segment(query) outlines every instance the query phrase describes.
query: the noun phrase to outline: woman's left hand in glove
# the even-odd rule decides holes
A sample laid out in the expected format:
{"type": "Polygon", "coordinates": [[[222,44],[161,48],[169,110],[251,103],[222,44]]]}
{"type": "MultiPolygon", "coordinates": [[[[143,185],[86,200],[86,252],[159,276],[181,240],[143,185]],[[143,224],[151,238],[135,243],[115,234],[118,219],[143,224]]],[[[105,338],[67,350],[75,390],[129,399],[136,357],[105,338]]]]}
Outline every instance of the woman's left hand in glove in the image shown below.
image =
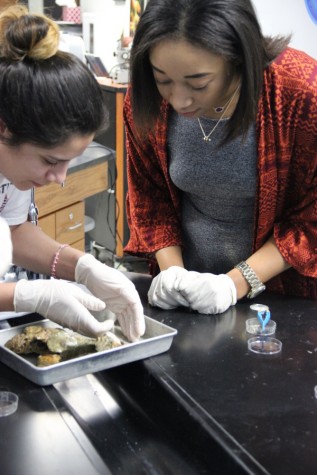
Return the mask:
{"type": "Polygon", "coordinates": [[[106,307],[114,313],[124,334],[130,341],[134,341],[144,334],[145,330],[145,320],[142,305],[137,291],[133,283],[121,272],[100,262],[90,254],[85,254],[79,258],[75,271],[75,276],[76,282],[85,285],[92,294],[106,303],[106,307]]]}
{"type": "Polygon", "coordinates": [[[233,280],[226,274],[215,275],[210,273],[200,273],[193,271],[187,271],[178,282],[178,290],[188,302],[191,309],[203,314],[215,314],[222,313],[228,309],[231,305],[235,305],[237,301],[237,292],[233,280]]]}

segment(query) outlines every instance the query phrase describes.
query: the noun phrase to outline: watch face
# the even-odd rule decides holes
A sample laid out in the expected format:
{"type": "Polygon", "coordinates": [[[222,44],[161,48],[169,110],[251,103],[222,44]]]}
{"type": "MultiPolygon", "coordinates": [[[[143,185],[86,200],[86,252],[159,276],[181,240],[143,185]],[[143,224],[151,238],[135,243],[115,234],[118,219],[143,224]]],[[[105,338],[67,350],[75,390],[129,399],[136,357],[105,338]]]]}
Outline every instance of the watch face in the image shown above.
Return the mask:
{"type": "Polygon", "coordinates": [[[253,298],[260,294],[261,293],[266,289],[266,286],[263,284],[262,284],[257,287],[251,290],[247,296],[249,298],[253,298]]]}

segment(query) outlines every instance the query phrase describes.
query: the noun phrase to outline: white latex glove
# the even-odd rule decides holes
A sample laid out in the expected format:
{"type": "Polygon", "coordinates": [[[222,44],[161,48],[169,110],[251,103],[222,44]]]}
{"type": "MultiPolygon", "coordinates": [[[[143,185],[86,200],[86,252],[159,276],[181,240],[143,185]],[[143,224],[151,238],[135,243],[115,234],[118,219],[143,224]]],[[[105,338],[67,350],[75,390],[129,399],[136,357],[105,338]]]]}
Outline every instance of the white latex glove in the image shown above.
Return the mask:
{"type": "Polygon", "coordinates": [[[187,299],[178,291],[178,286],[180,279],[187,275],[188,271],[182,267],[172,266],[165,270],[160,272],[152,281],[148,294],[148,300],[151,305],[159,307],[163,309],[172,309],[181,306],[189,307],[187,299]]]}
{"type": "Polygon", "coordinates": [[[63,326],[85,335],[95,337],[104,333],[112,329],[113,321],[98,322],[95,318],[88,310],[97,311],[103,310],[105,306],[104,302],[82,290],[74,284],[60,280],[37,280],[29,281],[22,279],[16,283],[14,298],[14,307],[16,312],[36,312],[45,317],[63,326]]]}
{"type": "Polygon", "coordinates": [[[204,314],[217,314],[226,311],[231,305],[235,305],[237,301],[237,295],[236,288],[233,281],[229,276],[224,274],[216,275],[209,273],[201,273],[190,271],[179,281],[178,288],[179,290],[189,303],[190,308],[204,314]]]}
{"type": "Polygon", "coordinates": [[[106,303],[107,308],[116,315],[122,331],[130,341],[134,341],[144,334],[145,330],[145,322],[142,305],[137,291],[133,283],[121,272],[102,263],[96,259],[90,254],[86,254],[79,258],[75,271],[75,281],[86,286],[91,293],[106,303]]]}
{"type": "Polygon", "coordinates": [[[0,277],[4,276],[10,266],[12,262],[12,249],[11,234],[9,226],[4,219],[0,217],[0,277]]]}

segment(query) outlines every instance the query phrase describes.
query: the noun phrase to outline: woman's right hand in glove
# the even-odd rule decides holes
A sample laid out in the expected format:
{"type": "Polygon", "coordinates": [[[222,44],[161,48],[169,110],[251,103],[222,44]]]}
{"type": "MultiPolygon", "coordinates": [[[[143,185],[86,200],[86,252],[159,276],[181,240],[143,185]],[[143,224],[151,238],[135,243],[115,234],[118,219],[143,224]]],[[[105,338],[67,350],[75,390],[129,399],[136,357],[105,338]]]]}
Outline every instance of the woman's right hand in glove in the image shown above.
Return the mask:
{"type": "Polygon", "coordinates": [[[96,319],[89,311],[102,311],[105,307],[105,303],[99,299],[87,293],[74,284],[60,280],[40,280],[28,281],[23,279],[18,281],[15,287],[14,298],[14,307],[16,312],[38,313],[43,316],[62,326],[88,336],[95,337],[109,331],[113,325],[113,320],[107,320],[99,323],[96,319]]]}
{"type": "Polygon", "coordinates": [[[152,281],[148,294],[148,300],[151,305],[159,307],[163,309],[172,309],[181,306],[188,307],[189,305],[187,301],[179,291],[178,289],[181,278],[187,275],[188,271],[182,267],[176,266],[172,266],[165,270],[160,272],[152,281]]]}

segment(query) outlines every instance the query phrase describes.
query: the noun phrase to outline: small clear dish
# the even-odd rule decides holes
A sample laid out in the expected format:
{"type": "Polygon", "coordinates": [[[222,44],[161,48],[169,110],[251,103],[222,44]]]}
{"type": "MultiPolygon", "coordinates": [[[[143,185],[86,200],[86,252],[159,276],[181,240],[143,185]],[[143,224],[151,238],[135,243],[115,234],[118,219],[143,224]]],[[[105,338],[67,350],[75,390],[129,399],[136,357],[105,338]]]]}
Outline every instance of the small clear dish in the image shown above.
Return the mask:
{"type": "Polygon", "coordinates": [[[269,320],[267,324],[265,326],[262,330],[262,326],[258,318],[254,317],[247,320],[246,321],[246,329],[247,333],[254,335],[258,335],[267,336],[272,335],[275,333],[276,329],[276,322],[273,320],[269,320]]]}
{"type": "Polygon", "coordinates": [[[258,312],[259,311],[269,311],[269,307],[268,306],[263,304],[256,303],[251,305],[250,304],[250,309],[258,312]]]}
{"type": "Polygon", "coordinates": [[[248,348],[251,352],[264,355],[273,355],[281,352],[282,346],[282,342],[277,339],[272,337],[256,336],[248,340],[248,348]]]}
{"type": "Polygon", "coordinates": [[[7,416],[12,414],[17,410],[18,404],[18,397],[15,393],[4,391],[0,391],[0,417],[7,416]]]}

